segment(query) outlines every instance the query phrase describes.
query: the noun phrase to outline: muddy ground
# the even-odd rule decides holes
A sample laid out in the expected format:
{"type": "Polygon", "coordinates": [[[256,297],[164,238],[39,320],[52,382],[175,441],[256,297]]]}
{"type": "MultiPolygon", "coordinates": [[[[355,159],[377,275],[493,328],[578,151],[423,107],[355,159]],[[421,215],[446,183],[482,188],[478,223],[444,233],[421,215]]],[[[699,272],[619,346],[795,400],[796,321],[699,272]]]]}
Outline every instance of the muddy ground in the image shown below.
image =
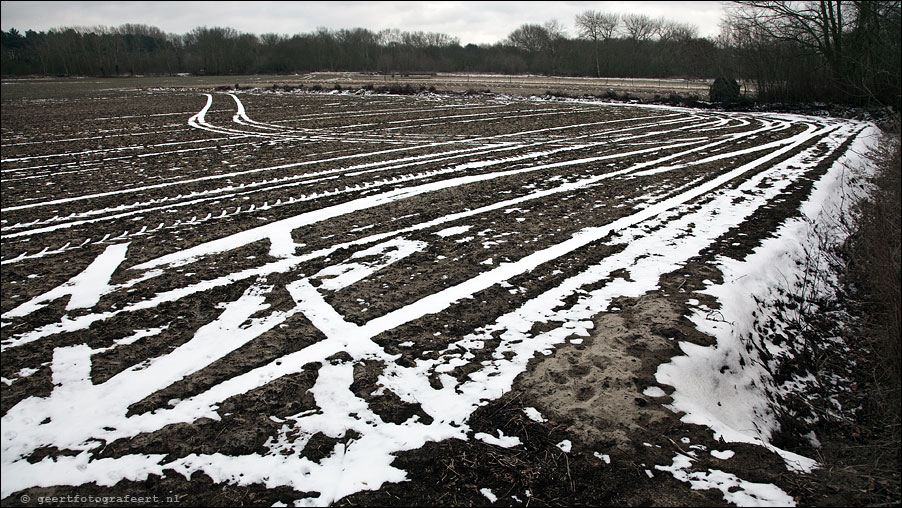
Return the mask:
{"type": "MultiPolygon", "coordinates": [[[[296,280],[308,280],[344,321],[361,326],[470,279],[477,273],[551,247],[588,228],[601,227],[762,156],[752,151],[674,171],[610,178],[567,191],[556,188],[674,154],[667,164],[686,163],[794,136],[806,129],[804,120],[767,131],[767,118],[701,114],[482,94],[394,96],[246,90],[237,94],[250,119],[237,118],[236,102],[224,92],[172,89],[98,87],[52,96],[45,91],[4,93],[2,116],[3,149],[2,408],[4,415],[31,398],[49,397],[64,383],[54,377],[54,350],[84,344],[93,349],[88,379],[95,386],[114,381],[189,343],[222,309],[254,287],[254,279],[244,278],[152,306],[144,304],[166,293],[257,268],[265,272],[267,312],[291,312],[296,303],[287,289],[296,280]],[[319,220],[289,231],[296,253],[329,251],[283,270],[266,272],[278,260],[267,237],[212,254],[162,265],[167,269],[136,281],[134,268],[227,236],[385,193],[446,182],[465,176],[485,175],[484,181],[457,184],[319,220]],[[129,242],[125,264],[110,277],[117,288],[88,308],[67,309],[65,297],[24,316],[9,315],[25,303],[69,281],[114,243],[129,242]],[[350,284],[332,290],[334,267],[379,257],[356,257],[371,236],[398,233],[420,249],[350,284]],[[680,156],[700,138],[746,133],[757,127],[762,133],[680,156]],[[72,331],[42,333],[57,322],[104,315],[92,324],[72,331]],[[201,124],[186,123],[204,107],[207,92],[212,104],[201,124]],[[153,340],[125,340],[139,330],[154,329],[153,340]],[[437,235],[438,230],[457,225],[470,226],[460,234],[437,235]],[[497,201],[521,199],[521,204],[492,208],[497,201]]],[[[760,447],[716,441],[708,428],[685,423],[667,406],[671,398],[644,396],[660,364],[681,353],[680,341],[709,346],[714,339],[699,332],[688,318],[700,303],[715,312],[719,304],[702,290],[723,281],[715,263],[722,256],[741,260],[789,218],[797,216],[814,183],[841,153],[818,136],[771,163],[811,149],[815,164],[751,215],[660,279],[656,288],[638,297],[620,297],[592,316],[590,329],[535,355],[505,394],[485,400],[465,421],[468,439],[443,439],[395,454],[393,466],[406,472],[408,480],[340,497],[335,505],[583,505],[716,506],[728,504],[718,490],[695,490],[654,465],[670,465],[675,454],[695,453],[697,470],[725,470],[749,482],[775,484],[804,505],[858,505],[892,500],[899,487],[874,476],[836,480],[822,470],[806,476],[788,472],[780,457],[760,447]],[[521,445],[505,449],[473,438],[478,433],[497,434],[520,438],[521,445]],[[736,453],[726,461],[709,453],[726,448],[736,453]],[[546,421],[532,420],[523,409],[536,408],[546,421]],[[480,490],[487,488],[498,498],[493,504],[480,490]],[[567,453],[557,445],[566,439],[573,445],[567,453]]],[[[385,362],[362,360],[342,352],[218,403],[216,420],[206,417],[114,439],[101,439],[88,451],[91,461],[157,453],[165,464],[196,454],[267,455],[284,419],[319,408],[311,391],[325,365],[354,365],[352,391],[385,423],[431,422],[425,408],[380,388],[385,362]]],[[[435,358],[458,341],[626,248],[610,234],[564,255],[375,336],[371,340],[404,367],[435,358]]],[[[95,484],[32,486],[4,497],[2,505],[67,505],[66,496],[155,496],[153,505],[286,505],[314,494],[286,487],[215,480],[200,470],[189,474],[169,468],[138,481],[123,479],[108,487],[95,484]]],[[[128,417],[158,413],[327,339],[313,318],[300,314],[127,406],[128,417]]],[[[810,457],[826,457],[849,439],[843,425],[802,425],[780,436],[782,448],[810,457]],[[813,429],[821,436],[822,449],[799,437],[813,429]]],[[[315,433],[299,450],[315,463],[361,437],[350,431],[339,438],[315,433]]],[[[462,384],[495,358],[491,340],[449,375],[462,384]]],[[[35,464],[81,453],[49,445],[33,449],[22,461],[35,464]]],[[[587,292],[633,274],[626,268],[580,290],[587,292]]],[[[703,205],[712,197],[705,195],[680,205],[675,218],[703,205]]],[[[562,324],[537,321],[530,332],[535,337],[562,324]]],[[[755,168],[723,186],[732,188],[766,168],[755,168]]],[[[433,388],[446,382],[434,372],[433,388]]],[[[562,305],[576,305],[581,292],[562,305]]]]}

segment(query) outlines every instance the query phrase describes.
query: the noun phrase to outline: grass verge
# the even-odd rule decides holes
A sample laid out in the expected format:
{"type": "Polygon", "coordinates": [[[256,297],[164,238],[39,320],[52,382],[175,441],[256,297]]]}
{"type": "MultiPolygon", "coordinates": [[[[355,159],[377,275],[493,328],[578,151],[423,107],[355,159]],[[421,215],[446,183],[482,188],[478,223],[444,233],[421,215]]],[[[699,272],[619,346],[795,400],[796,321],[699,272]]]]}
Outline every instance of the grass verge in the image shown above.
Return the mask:
{"type": "Polygon", "coordinates": [[[846,307],[853,319],[844,331],[846,348],[842,361],[852,375],[846,397],[839,403],[855,416],[850,419],[833,419],[817,431],[822,444],[816,451],[822,467],[809,477],[790,480],[798,490],[794,493],[803,505],[832,506],[898,506],[902,501],[902,471],[899,466],[902,447],[902,426],[900,422],[902,395],[900,320],[900,218],[902,214],[900,154],[900,137],[897,129],[874,157],[879,169],[873,180],[874,192],[857,206],[857,228],[850,237],[841,255],[845,260],[846,307]]]}

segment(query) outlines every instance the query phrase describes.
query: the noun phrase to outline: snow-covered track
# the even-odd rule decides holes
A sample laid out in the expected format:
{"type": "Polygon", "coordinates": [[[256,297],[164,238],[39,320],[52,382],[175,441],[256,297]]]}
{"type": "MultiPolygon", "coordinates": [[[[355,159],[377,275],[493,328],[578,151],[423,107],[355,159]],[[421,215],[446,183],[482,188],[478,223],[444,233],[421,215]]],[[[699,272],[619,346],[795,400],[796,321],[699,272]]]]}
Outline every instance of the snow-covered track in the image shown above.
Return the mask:
{"type": "MultiPolygon", "coordinates": [[[[812,188],[872,135],[871,127],[856,122],[803,116],[496,97],[378,97],[316,94],[220,93],[186,95],[162,90],[135,100],[136,114],[76,111],[92,126],[59,133],[24,132],[2,147],[2,327],[3,377],[2,498],[33,487],[95,483],[101,487],[158,476],[208,475],[215,483],[292,488],[306,504],[328,505],[350,494],[406,479],[394,463],[396,454],[449,438],[473,439],[468,421],[475,411],[509,391],[532,359],[593,333],[593,320],[616,300],[656,291],[661,278],[700,256],[716,256],[726,236],[749,227],[755,215],[768,211],[773,230],[796,216],[812,188]],[[252,429],[255,446],[227,444],[217,436],[252,429]],[[316,439],[330,444],[320,457],[310,451],[316,439]],[[125,128],[108,137],[92,131],[125,128]],[[143,443],[165,443],[151,454],[143,443]],[[184,128],[166,128],[178,116],[184,128]]],[[[752,240],[731,247],[750,253],[758,240],[752,240]]],[[[786,453],[783,459],[808,465],[807,459],[786,453]]]]}

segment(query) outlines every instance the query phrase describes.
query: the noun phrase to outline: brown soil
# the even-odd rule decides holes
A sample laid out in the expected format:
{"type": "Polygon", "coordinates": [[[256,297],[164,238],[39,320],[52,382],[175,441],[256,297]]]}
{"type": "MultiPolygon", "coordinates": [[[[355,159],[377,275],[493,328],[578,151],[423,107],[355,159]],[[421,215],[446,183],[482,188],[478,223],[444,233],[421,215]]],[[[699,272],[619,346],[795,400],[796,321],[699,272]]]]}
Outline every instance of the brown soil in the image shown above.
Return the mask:
{"type": "MultiPolygon", "coordinates": [[[[375,193],[462,176],[441,171],[458,164],[595,141],[567,139],[592,132],[590,127],[529,136],[508,134],[616,119],[629,128],[654,112],[624,108],[594,108],[504,99],[488,95],[448,97],[456,115],[493,112],[492,122],[445,123],[392,132],[401,120],[430,124],[438,113],[416,96],[385,99],[398,114],[366,117],[367,97],[252,92],[241,97],[253,119],[318,130],[331,138],[317,141],[222,139],[224,135],[187,128],[185,122],[206,100],[195,90],[93,91],[44,103],[42,96],[3,99],[3,208],[172,182],[177,178],[205,178],[267,166],[364,154],[335,161],[230,176],[3,213],[3,228],[38,220],[36,227],[64,224],[70,214],[96,221],[24,237],[3,235],[2,260],[38,255],[43,249],[60,252],[3,265],[2,308],[4,313],[78,275],[106,246],[103,235],[129,241],[128,266],[247,229],[375,193]],[[379,176],[363,173],[287,187],[292,178],[355,165],[381,169],[379,176]],[[391,160],[465,148],[479,153],[408,168],[391,160]],[[494,136],[471,144],[415,147],[414,134],[439,141],[494,136]],[[356,135],[378,135],[381,139],[343,143],[346,125],[374,121],[356,135]],[[491,142],[547,142],[512,152],[488,152],[491,142]],[[141,213],[114,218],[108,208],[134,205],[141,213]],[[166,209],[193,193],[198,202],[166,209]],[[288,203],[290,197],[317,193],[320,197],[288,203]],[[374,190],[352,188],[379,179],[374,190]],[[374,153],[408,146],[409,152],[374,153]],[[557,107],[560,114],[537,116],[557,107]]],[[[899,487],[868,478],[864,494],[854,494],[862,478],[789,474],[778,456],[751,445],[729,444],[736,455],[725,462],[708,453],[726,447],[705,428],[684,423],[667,405],[671,398],[644,396],[659,365],[680,354],[679,341],[712,344],[688,319],[690,297],[716,309],[716,301],[698,292],[721,277],[714,265],[718,255],[741,259],[791,216],[832,161],[830,157],[678,270],[661,276],[658,289],[637,298],[619,298],[593,318],[593,331],[532,359],[509,393],[479,408],[468,420],[471,439],[430,442],[420,449],[398,453],[393,466],[406,471],[408,480],[341,498],[336,505],[472,506],[492,504],[478,489],[490,488],[502,506],[642,505],[647,506],[716,506],[726,504],[719,491],[694,490],[653,465],[670,465],[675,454],[696,451],[695,470],[724,469],[747,481],[776,484],[805,504],[885,502],[899,487]],[[519,436],[523,446],[503,449],[472,438],[472,433],[499,434],[519,436]],[[548,421],[532,421],[522,409],[535,407],[548,421]],[[844,480],[834,493],[815,487],[844,480]],[[569,454],[556,446],[565,439],[573,443],[569,454]]],[[[408,240],[428,240],[430,246],[370,278],[326,297],[348,322],[360,324],[474,276],[486,258],[512,261],[564,240],[583,228],[603,225],[633,212],[640,198],[652,188],[671,194],[701,177],[710,178],[761,155],[750,154],[723,163],[690,167],[686,172],[620,180],[527,202],[514,211],[499,209],[467,219],[473,241],[436,237],[434,228],[404,235],[408,240]]],[[[2,413],[29,397],[46,397],[54,387],[49,364],[57,347],[79,344],[101,349],[139,329],[166,327],[152,342],[137,342],[92,356],[91,381],[96,384],[184,344],[218,313],[217,304],[236,300],[254,280],[250,279],[143,311],[119,314],[88,328],[7,349],[2,358],[3,391],[2,413]],[[23,367],[37,370],[27,377],[18,375],[23,367]]],[[[219,406],[220,420],[203,419],[108,443],[93,451],[95,460],[135,453],[162,453],[170,460],[194,453],[265,454],[264,443],[279,430],[274,420],[318,407],[310,393],[321,365],[312,362],[296,373],[230,399],[219,406]]],[[[344,215],[295,230],[292,238],[309,251],[399,229],[641,162],[646,156],[640,155],[582,166],[553,168],[445,190],[344,215]]],[[[624,247],[601,240],[511,280],[515,293],[495,286],[454,304],[440,316],[427,315],[374,338],[388,353],[405,355],[399,363],[426,357],[624,247]],[[396,345],[416,336],[418,344],[406,349],[396,345]]],[[[170,469],[165,475],[103,488],[96,485],[33,487],[2,499],[2,506],[43,505],[104,504],[85,497],[149,496],[153,505],[241,506],[286,503],[311,495],[281,487],[216,483],[200,472],[187,479],[170,469]]],[[[300,314],[205,368],[129,407],[129,415],[155,411],[323,339],[322,333],[300,314]]],[[[275,261],[265,240],[166,272],[102,299],[90,312],[117,310],[161,292],[275,261]]],[[[389,393],[373,396],[384,364],[357,362],[352,388],[384,421],[431,418],[418,406],[389,393]]],[[[63,298],[24,318],[3,319],[2,340],[86,311],[66,312],[63,298]]],[[[623,148],[613,143],[467,171],[470,175],[616,153],[623,148]]],[[[276,288],[352,257],[356,249],[346,248],[266,278],[276,288]]],[[[304,447],[305,456],[318,461],[355,435],[331,438],[318,433],[304,447]]],[[[207,120],[214,125],[231,125],[232,99],[219,93],[207,120]]],[[[284,288],[267,294],[268,310],[289,310],[295,304],[284,288]]],[[[827,454],[839,448],[844,434],[820,434],[827,454]]],[[[29,462],[75,452],[47,448],[34,451],[29,462]]],[[[111,282],[121,284],[135,275],[120,269],[111,282]]],[[[787,438],[788,450],[814,452],[787,438]]],[[[659,128],[652,123],[631,133],[650,133],[659,128]]]]}

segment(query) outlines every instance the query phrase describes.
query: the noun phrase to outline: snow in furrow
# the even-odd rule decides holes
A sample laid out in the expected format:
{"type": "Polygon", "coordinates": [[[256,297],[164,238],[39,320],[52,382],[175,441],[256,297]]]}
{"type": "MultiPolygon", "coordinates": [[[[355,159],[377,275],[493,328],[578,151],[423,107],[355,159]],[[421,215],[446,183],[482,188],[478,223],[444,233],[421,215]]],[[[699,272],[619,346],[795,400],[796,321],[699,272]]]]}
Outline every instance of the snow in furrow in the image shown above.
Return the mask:
{"type": "MultiPolygon", "coordinates": [[[[297,228],[356,211],[442,189],[528,171],[536,171],[534,167],[517,170],[457,178],[389,192],[310,212],[231,235],[152,260],[133,267],[138,270],[148,270],[167,265],[176,266],[190,262],[202,257],[234,249],[260,240],[269,239],[272,243],[271,254],[291,262],[296,246],[291,238],[291,231],[297,228]]],[[[603,235],[637,221],[644,220],[672,207],[684,200],[691,199],[781,155],[815,136],[820,132],[812,124],[806,131],[796,136],[793,144],[753,161],[705,183],[688,192],[650,206],[637,213],[621,219],[601,228],[603,235]]],[[[63,327],[55,324],[40,328],[22,336],[8,339],[4,346],[11,347],[36,340],[66,330],[77,329],[109,316],[96,317],[85,316],[66,323],[63,327]]],[[[542,255],[535,253],[517,262],[522,269],[513,268],[503,264],[505,270],[515,270],[517,274],[534,267],[533,262],[541,263],[542,255]]],[[[554,246],[568,252],[592,241],[584,235],[576,235],[570,241],[554,246]]],[[[573,164],[574,160],[539,167],[552,167],[573,164]]],[[[628,154],[616,154],[603,157],[610,158],[628,156],[628,154]]],[[[647,152],[662,149],[658,147],[637,152],[647,152]]]]}
{"type": "MultiPolygon", "coordinates": [[[[409,166],[505,151],[519,151],[529,147],[545,145],[556,141],[539,141],[534,143],[502,146],[497,148],[472,148],[419,156],[415,156],[387,161],[368,163],[310,174],[305,174],[266,181],[241,184],[240,189],[260,187],[259,192],[286,187],[285,182],[304,180],[303,184],[314,182],[316,177],[340,173],[350,176],[377,171],[386,171],[409,166]],[[354,169],[377,167],[368,171],[353,171],[354,169]],[[397,162],[408,162],[405,164],[397,164],[397,162]],[[275,187],[263,187],[275,184],[275,187]]],[[[154,205],[164,201],[193,198],[206,195],[234,196],[248,193],[226,194],[235,189],[235,184],[220,188],[194,192],[172,198],[164,198],[111,208],[91,210],[63,218],[58,217],[25,225],[14,224],[0,229],[7,232],[23,227],[82,218],[130,208],[135,209],[142,208],[139,212],[112,215],[95,221],[125,217],[146,211],[158,210],[158,207],[148,209],[143,207],[154,205]]],[[[608,145],[609,141],[602,141],[539,152],[533,152],[515,157],[460,165],[444,171],[424,173],[424,177],[464,170],[469,168],[482,167],[546,156],[569,151],[608,145]]],[[[41,233],[88,223],[84,220],[54,227],[32,230],[19,236],[41,233]]],[[[620,142],[652,135],[657,135],[689,129],[693,126],[684,126],[679,128],[653,132],[631,137],[620,137],[620,142]]],[[[572,141],[600,135],[600,133],[593,133],[566,139],[572,141]]],[[[612,130],[611,133],[621,133],[643,127],[643,126],[612,130]]],[[[732,136],[726,140],[710,145],[704,145],[695,150],[700,150],[736,138],[732,136]]],[[[671,120],[657,124],[682,123],[684,119],[671,120]]],[[[193,200],[189,203],[197,203],[203,200],[193,200]]],[[[758,130],[747,133],[753,135],[758,130]]]]}
{"type": "MultiPolygon", "coordinates": [[[[448,145],[496,140],[502,138],[533,134],[557,130],[585,127],[609,123],[613,121],[602,121],[589,123],[539,129],[505,134],[431,143],[409,147],[396,148],[363,153],[352,154],[311,161],[298,162],[234,172],[178,181],[93,194],[7,207],[0,210],[4,212],[66,203],[83,200],[122,194],[127,194],[182,184],[229,178],[241,175],[260,172],[333,162],[358,158],[363,158],[417,149],[448,145]]],[[[205,117],[206,111],[212,103],[212,95],[206,94],[209,98],[206,106],[189,120],[189,124],[197,125],[205,117]]],[[[616,121],[627,121],[631,119],[621,119],[616,121]]]]}
{"type": "MultiPolygon", "coordinates": [[[[810,154],[803,153],[760,173],[733,189],[720,185],[782,154],[765,156],[690,190],[603,227],[587,228],[566,241],[494,269],[362,325],[347,323],[304,278],[286,286],[296,305],[292,310],[274,312],[253,319],[242,333],[242,323],[265,309],[262,296],[269,288],[255,284],[180,349],[151,363],[153,376],[131,368],[98,386],[85,382],[92,352],[85,346],[60,347],[51,367],[60,386],[46,398],[30,398],[17,404],[3,417],[4,433],[16,432],[16,441],[4,439],[4,495],[54,478],[56,484],[96,482],[105,486],[121,478],[141,478],[171,468],[187,476],[200,470],[220,483],[286,485],[300,491],[320,493],[308,502],[322,506],[354,492],[405,479],[404,472],[391,466],[396,452],[420,447],[427,442],[467,435],[466,418],[485,401],[500,396],[537,352],[561,344],[569,335],[587,333],[591,317],[616,296],[636,296],[656,287],[659,275],[673,270],[766,202],[780,189],[759,190],[758,183],[767,176],[786,171],[810,154]],[[221,401],[294,372],[309,362],[321,363],[312,392],[320,409],[316,414],[299,413],[284,423],[283,433],[299,430],[306,437],[318,432],[337,437],[352,429],[360,436],[317,463],[302,456],[304,438],[293,448],[287,440],[279,454],[235,456],[192,454],[164,464],[160,456],[138,455],[91,461],[95,439],[112,440],[204,417],[219,419],[216,408],[221,401]],[[383,331],[431,313],[440,312],[452,303],[612,234],[628,245],[623,251],[582,272],[452,345],[437,359],[419,359],[413,367],[402,367],[370,339],[383,331]],[[300,311],[325,333],[326,339],[222,383],[202,393],[155,412],[125,417],[129,403],[168,384],[224,354],[223,347],[210,341],[209,337],[234,334],[232,349],[300,311]],[[408,402],[416,401],[435,420],[427,425],[413,419],[398,425],[384,422],[350,391],[354,362],[364,359],[381,359],[387,366],[381,378],[383,386],[408,402]],[[473,349],[496,331],[501,331],[496,358],[462,382],[441,374],[442,388],[430,386],[427,375],[458,356],[451,351],[473,349]],[[559,304],[578,289],[602,279],[619,268],[631,274],[590,293],[567,309],[559,304]],[[81,452],[76,456],[30,463],[23,458],[33,449],[49,445],[81,452]],[[674,220],[664,214],[719,188],[714,199],[674,220]],[[562,321],[562,327],[531,337],[532,323],[542,321],[562,321]],[[635,226],[656,216],[664,227],[650,236],[635,226]],[[349,354],[353,361],[332,363],[325,360],[341,350],[349,354]],[[139,377],[146,384],[135,394],[119,386],[132,386],[139,377]],[[83,463],[79,477],[64,476],[67,469],[83,463]],[[736,197],[751,193],[760,197],[733,204],[736,197]],[[734,214],[719,213],[728,205],[738,209],[734,214]],[[193,359],[190,367],[177,360],[182,357],[193,359]],[[66,417],[56,411],[67,408],[66,417]]],[[[795,147],[825,130],[810,130],[797,136],[795,147]]]]}

